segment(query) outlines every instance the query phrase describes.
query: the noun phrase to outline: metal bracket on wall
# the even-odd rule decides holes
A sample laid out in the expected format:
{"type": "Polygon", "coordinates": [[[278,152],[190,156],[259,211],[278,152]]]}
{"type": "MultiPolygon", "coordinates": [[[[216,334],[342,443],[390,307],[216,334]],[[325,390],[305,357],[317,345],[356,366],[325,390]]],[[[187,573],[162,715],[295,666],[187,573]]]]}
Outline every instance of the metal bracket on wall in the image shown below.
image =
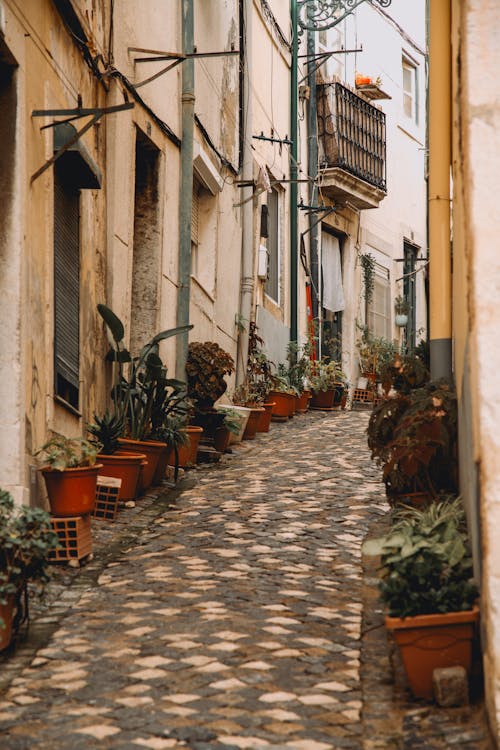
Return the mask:
{"type": "Polygon", "coordinates": [[[187,59],[206,58],[240,54],[239,50],[232,49],[228,51],[205,52],[200,53],[196,51],[192,53],[183,53],[169,52],[147,49],[143,48],[129,47],[128,52],[136,52],[151,55],[147,57],[139,57],[134,59],[134,63],[145,63],[172,60],[174,61],[153,75],[146,79],[133,85],[135,89],[139,88],[155,80],[169,71],[187,59]]]}
{"type": "Polygon", "coordinates": [[[40,130],[66,123],[79,119],[83,117],[92,116],[90,120],[79,130],[57,151],[31,176],[30,183],[32,183],[52,165],[61,156],[78,141],[81,136],[100,120],[102,116],[109,114],[132,109],[136,105],[132,102],[128,102],[123,104],[109,107],[97,108],[86,108],[35,110],[32,111],[32,117],[66,117],[61,120],[55,121],[41,127],[40,130]]]}

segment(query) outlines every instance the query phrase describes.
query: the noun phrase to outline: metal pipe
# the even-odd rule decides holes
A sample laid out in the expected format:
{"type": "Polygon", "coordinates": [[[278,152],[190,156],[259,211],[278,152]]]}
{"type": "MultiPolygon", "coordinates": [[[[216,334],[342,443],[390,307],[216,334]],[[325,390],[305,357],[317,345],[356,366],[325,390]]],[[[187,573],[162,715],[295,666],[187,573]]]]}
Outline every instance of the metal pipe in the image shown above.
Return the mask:
{"type": "Polygon", "coordinates": [[[244,24],[243,97],[243,143],[242,166],[242,181],[249,184],[242,188],[241,205],[242,233],[241,270],[240,305],[240,319],[243,324],[239,331],[236,381],[239,385],[245,380],[248,355],[249,337],[249,327],[252,314],[252,307],[254,287],[253,267],[254,263],[254,229],[253,225],[254,215],[253,186],[253,158],[251,146],[252,120],[252,97],[250,85],[250,78],[252,67],[252,20],[253,4],[252,0],[244,0],[243,20],[244,24]]]}
{"type": "Polygon", "coordinates": [[[298,340],[298,236],[298,185],[296,181],[298,177],[298,158],[299,154],[298,145],[298,43],[297,0],[291,0],[291,22],[292,44],[291,67],[291,83],[290,132],[291,147],[290,152],[290,278],[290,341],[298,340]]]}
{"type": "MultiPolygon", "coordinates": [[[[182,74],[182,137],[180,161],[179,233],[177,316],[177,326],[190,324],[190,283],[191,261],[191,239],[193,172],[194,107],[195,103],[194,78],[194,58],[188,58],[183,61],[182,74]]],[[[194,50],[194,13],[193,0],[182,0],[182,50],[184,54],[192,54],[194,50]]],[[[185,379],[185,368],[188,346],[188,332],[176,336],[176,374],[179,379],[185,379]]]]}
{"type": "Polygon", "coordinates": [[[431,377],[435,379],[452,376],[452,321],[451,276],[450,210],[451,127],[451,0],[430,0],[429,79],[429,272],[431,377]]]}
{"type": "MultiPolygon", "coordinates": [[[[310,91],[308,114],[308,173],[311,181],[309,191],[309,203],[313,206],[317,205],[318,145],[317,110],[315,52],[315,32],[308,29],[307,35],[308,69],[308,84],[310,91]]],[[[320,288],[319,283],[318,226],[310,215],[310,266],[312,286],[316,293],[312,297],[313,318],[318,319],[320,310],[318,297],[320,288]]]]}

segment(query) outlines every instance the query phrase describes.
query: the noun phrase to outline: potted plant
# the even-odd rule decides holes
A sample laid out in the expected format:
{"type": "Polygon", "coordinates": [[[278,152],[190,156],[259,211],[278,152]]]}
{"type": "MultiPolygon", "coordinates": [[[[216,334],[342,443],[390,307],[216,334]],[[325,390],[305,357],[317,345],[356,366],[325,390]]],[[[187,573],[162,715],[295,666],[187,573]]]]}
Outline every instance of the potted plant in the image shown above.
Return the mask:
{"type": "Polygon", "coordinates": [[[243,419],[241,413],[232,408],[229,408],[224,411],[224,419],[222,424],[216,431],[214,439],[214,446],[217,451],[222,453],[226,451],[231,441],[231,436],[239,436],[243,419]]]}
{"type": "MultiPolygon", "coordinates": [[[[23,614],[23,596],[27,583],[34,582],[42,585],[47,579],[47,569],[49,552],[58,546],[58,538],[52,529],[49,515],[43,510],[24,506],[16,507],[10,494],[0,489],[0,652],[10,644],[13,634],[27,615],[26,608],[23,614]]],[[[27,606],[27,596],[24,602],[27,606]]]]}
{"type": "Polygon", "coordinates": [[[366,555],[380,555],[382,567],[380,585],[381,598],[389,610],[385,620],[386,627],[393,633],[399,646],[403,662],[411,689],[415,696],[428,699],[432,697],[432,675],[435,668],[460,665],[469,671],[471,659],[471,642],[480,611],[474,604],[477,597],[477,588],[472,579],[472,560],[468,545],[465,516],[460,498],[435,503],[424,509],[403,509],[394,514],[394,522],[389,532],[383,537],[365,542],[363,550],[366,555]]]}
{"type": "Polygon", "coordinates": [[[146,461],[146,455],[142,453],[131,453],[120,450],[120,439],[124,436],[125,424],[123,419],[106,411],[102,418],[94,413],[94,422],[87,427],[88,431],[92,436],[91,441],[96,442],[101,447],[96,459],[104,466],[102,474],[121,479],[119,499],[124,502],[133,500],[136,496],[142,464],[146,461]]]}
{"type": "Polygon", "coordinates": [[[227,391],[227,384],[225,377],[233,372],[235,368],[233,358],[215,342],[190,342],[188,349],[188,354],[186,362],[187,392],[194,406],[194,413],[191,419],[192,424],[202,428],[206,438],[213,442],[215,431],[222,425],[223,415],[214,408],[215,402],[227,391]]]}
{"type": "Polygon", "coordinates": [[[127,438],[119,438],[120,451],[146,454],[146,462],[141,477],[141,486],[143,490],[151,485],[161,456],[167,449],[165,442],[146,438],[152,437],[154,411],[165,397],[165,392],[169,390],[169,395],[171,410],[183,396],[182,391],[184,386],[180,381],[166,378],[166,368],[159,355],[159,346],[162,341],[192,329],[191,325],[165,330],[155,335],[142,349],[138,356],[132,357],[124,343],[125,331],[123,324],[113,311],[100,303],[97,308],[109,331],[112,344],[105,359],[113,363],[115,373],[112,397],[116,416],[125,422],[127,438]]]}
{"type": "Polygon", "coordinates": [[[400,295],[395,298],[394,304],[395,312],[395,324],[399,327],[403,327],[407,325],[408,321],[408,316],[410,309],[409,302],[400,295]]]}
{"type": "Polygon", "coordinates": [[[442,492],[456,493],[458,484],[457,441],[457,408],[456,395],[453,385],[445,380],[430,382],[421,387],[412,389],[407,393],[400,391],[396,397],[385,400],[373,409],[368,426],[368,443],[372,456],[383,469],[383,476],[389,501],[420,502],[435,498],[442,492]]]}
{"type": "Polygon", "coordinates": [[[310,359],[311,345],[307,342],[300,347],[296,341],[292,341],[288,343],[287,354],[287,358],[289,363],[288,374],[288,379],[291,386],[296,390],[296,413],[305,413],[308,408],[311,395],[310,391],[306,386],[309,380],[312,364],[310,359]]]}
{"type": "Polygon", "coordinates": [[[297,393],[291,385],[287,376],[285,366],[282,364],[278,366],[277,373],[272,375],[272,388],[269,397],[274,404],[272,408],[272,421],[283,422],[294,416],[295,412],[295,401],[297,393]]]}
{"type": "Polygon", "coordinates": [[[345,388],[345,376],[342,370],[339,362],[325,358],[320,361],[312,362],[309,375],[309,382],[313,395],[311,401],[311,409],[330,409],[340,404],[345,388]]]}
{"type": "Polygon", "coordinates": [[[357,342],[360,370],[362,377],[367,379],[372,389],[374,390],[377,382],[381,380],[381,370],[388,364],[392,363],[397,353],[397,347],[390,341],[382,337],[376,337],[371,334],[367,327],[363,327],[361,336],[357,342]]]}
{"type": "Polygon", "coordinates": [[[42,465],[41,469],[47,490],[51,513],[57,516],[80,516],[91,512],[94,509],[98,471],[102,468],[102,463],[96,463],[96,458],[100,448],[100,444],[81,438],[72,438],[56,435],[49,440],[35,453],[42,465]]]}

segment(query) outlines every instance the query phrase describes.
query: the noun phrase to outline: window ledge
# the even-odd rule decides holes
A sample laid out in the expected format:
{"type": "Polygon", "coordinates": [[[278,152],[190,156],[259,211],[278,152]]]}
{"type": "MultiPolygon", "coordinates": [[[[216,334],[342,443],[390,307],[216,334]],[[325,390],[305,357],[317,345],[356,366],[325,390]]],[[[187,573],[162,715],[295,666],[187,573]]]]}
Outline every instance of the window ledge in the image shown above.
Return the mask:
{"type": "Polygon", "coordinates": [[[82,413],[68,402],[60,396],[54,394],[54,402],[61,406],[68,411],[79,418],[82,418],[82,413]]]}

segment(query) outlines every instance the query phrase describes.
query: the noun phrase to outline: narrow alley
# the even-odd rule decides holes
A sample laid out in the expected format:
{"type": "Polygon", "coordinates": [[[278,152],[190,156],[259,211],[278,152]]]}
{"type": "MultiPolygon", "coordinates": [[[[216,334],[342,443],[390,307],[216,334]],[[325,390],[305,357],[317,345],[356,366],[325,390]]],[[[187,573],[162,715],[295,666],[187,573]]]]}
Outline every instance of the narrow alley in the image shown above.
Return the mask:
{"type": "Polygon", "coordinates": [[[122,511],[116,524],[97,523],[96,558],[79,571],[58,571],[47,596],[58,598],[48,617],[34,620],[28,641],[10,661],[10,686],[4,676],[0,704],[1,750],[83,750],[88,748],[226,750],[267,747],[297,750],[420,748],[457,747],[475,749],[487,747],[480,708],[440,709],[416,702],[394,706],[382,703],[384,695],[393,696],[387,675],[387,653],[380,654],[380,640],[387,637],[379,627],[379,643],[362,656],[363,577],[360,546],[372,522],[380,523],[387,510],[377,471],[370,461],[364,434],[367,412],[311,413],[283,425],[273,425],[272,432],[242,445],[220,465],[201,467],[184,478],[185,488],[172,503],[171,493],[141,500],[136,509],[122,511]],[[43,647],[30,650],[30,643],[45,632],[43,647]],[[72,586],[64,589],[64,575],[73,579],[72,586]],[[364,707],[363,694],[367,690],[373,693],[364,707]],[[368,721],[363,731],[363,707],[368,721]]]}

